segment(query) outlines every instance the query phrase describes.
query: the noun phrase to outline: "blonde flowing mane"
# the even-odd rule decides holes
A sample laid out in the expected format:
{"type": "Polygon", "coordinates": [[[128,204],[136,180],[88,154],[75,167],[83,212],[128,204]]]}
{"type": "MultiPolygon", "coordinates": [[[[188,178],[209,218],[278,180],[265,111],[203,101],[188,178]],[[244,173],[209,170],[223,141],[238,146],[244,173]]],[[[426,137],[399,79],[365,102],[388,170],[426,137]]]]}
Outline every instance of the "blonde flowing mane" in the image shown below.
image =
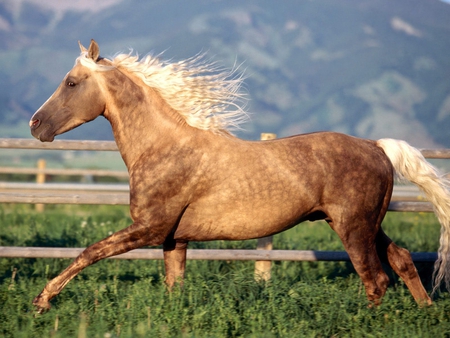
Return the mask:
{"type": "Polygon", "coordinates": [[[230,131],[234,129],[241,129],[240,125],[247,120],[248,116],[244,109],[245,95],[240,90],[243,79],[242,74],[235,69],[230,71],[225,71],[213,63],[209,63],[204,60],[204,54],[185,60],[173,63],[148,55],[141,59],[137,55],[127,54],[119,54],[111,60],[112,67],[99,64],[87,57],[87,53],[83,52],[77,60],[84,66],[97,71],[108,71],[115,68],[123,68],[141,78],[145,84],[159,91],[164,100],[181,115],[190,126],[201,129],[217,132],[230,131]]]}

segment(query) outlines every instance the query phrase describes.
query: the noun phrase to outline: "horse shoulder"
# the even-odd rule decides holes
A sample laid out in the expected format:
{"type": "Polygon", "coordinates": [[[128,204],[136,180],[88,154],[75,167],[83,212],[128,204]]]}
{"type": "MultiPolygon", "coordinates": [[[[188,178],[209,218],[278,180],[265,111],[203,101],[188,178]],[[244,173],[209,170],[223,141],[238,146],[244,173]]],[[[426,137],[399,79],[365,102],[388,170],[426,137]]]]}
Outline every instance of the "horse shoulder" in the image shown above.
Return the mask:
{"type": "Polygon", "coordinates": [[[198,159],[198,153],[192,149],[171,149],[170,153],[156,152],[150,148],[141,155],[130,170],[130,211],[133,219],[137,218],[144,219],[165,219],[165,222],[174,222],[189,202],[191,191],[192,183],[196,174],[195,170],[198,159]]]}

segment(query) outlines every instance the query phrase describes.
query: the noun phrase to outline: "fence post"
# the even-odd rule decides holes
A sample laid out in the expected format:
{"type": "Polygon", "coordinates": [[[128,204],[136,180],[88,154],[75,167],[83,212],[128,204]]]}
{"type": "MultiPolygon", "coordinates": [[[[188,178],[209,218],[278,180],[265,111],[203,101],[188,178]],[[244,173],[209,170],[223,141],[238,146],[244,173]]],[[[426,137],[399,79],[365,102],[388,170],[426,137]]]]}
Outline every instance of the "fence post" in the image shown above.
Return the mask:
{"type": "MultiPolygon", "coordinates": [[[[36,183],[40,184],[44,184],[45,182],[45,174],[46,173],[42,172],[46,167],[46,161],[43,159],[39,159],[37,163],[38,172],[36,176],[36,183]]],[[[36,204],[35,206],[35,210],[39,212],[43,212],[44,210],[44,204],[36,204]]]]}
{"type": "MultiPolygon", "coordinates": [[[[272,261],[255,261],[255,280],[262,280],[266,281],[270,280],[271,276],[271,269],[272,261]]],[[[259,238],[257,242],[257,250],[273,250],[273,236],[268,236],[263,238],[259,238]]],[[[267,140],[271,140],[276,138],[276,134],[270,133],[262,133],[260,138],[262,141],[267,140]]]]}

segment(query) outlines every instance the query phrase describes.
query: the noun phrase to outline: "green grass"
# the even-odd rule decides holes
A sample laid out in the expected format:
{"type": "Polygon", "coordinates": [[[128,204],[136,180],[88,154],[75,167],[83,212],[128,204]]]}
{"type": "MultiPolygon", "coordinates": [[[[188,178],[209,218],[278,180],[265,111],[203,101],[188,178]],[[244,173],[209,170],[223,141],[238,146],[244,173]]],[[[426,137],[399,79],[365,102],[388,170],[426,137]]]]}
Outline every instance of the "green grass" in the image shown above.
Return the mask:
{"type": "MultiPolygon", "coordinates": [[[[393,281],[380,307],[369,309],[363,286],[349,262],[274,262],[272,270],[272,278],[269,283],[257,282],[253,279],[254,262],[224,261],[188,261],[185,286],[169,294],[164,285],[164,267],[162,261],[125,260],[104,260],[84,270],[52,301],[52,308],[48,313],[35,317],[31,301],[42,289],[48,280],[60,273],[71,261],[66,259],[12,259],[0,258],[0,337],[256,337],[442,337],[450,335],[450,298],[447,292],[438,295],[432,307],[419,308],[402,282],[387,269],[393,281]]],[[[0,245],[29,246],[54,246],[79,247],[88,245],[129,224],[128,210],[124,207],[88,206],[47,206],[44,214],[35,213],[32,206],[19,205],[0,207],[0,245]]],[[[427,214],[390,213],[384,223],[385,230],[396,242],[412,251],[434,251],[438,248],[439,227],[433,215],[427,214]]],[[[342,250],[342,246],[333,231],[324,222],[302,224],[274,238],[274,248],[281,249],[342,250]]],[[[208,243],[191,243],[190,248],[254,248],[257,241],[235,242],[216,241],[208,243]]],[[[431,264],[419,264],[418,268],[425,285],[430,288],[431,264]]]]}

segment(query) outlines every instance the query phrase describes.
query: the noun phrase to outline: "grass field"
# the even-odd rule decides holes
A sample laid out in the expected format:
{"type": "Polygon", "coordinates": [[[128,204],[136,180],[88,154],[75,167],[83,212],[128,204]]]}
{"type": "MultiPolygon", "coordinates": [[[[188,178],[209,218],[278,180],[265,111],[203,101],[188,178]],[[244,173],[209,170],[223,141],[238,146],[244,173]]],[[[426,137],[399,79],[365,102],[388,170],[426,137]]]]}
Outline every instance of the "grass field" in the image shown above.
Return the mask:
{"type": "MultiPolygon", "coordinates": [[[[369,309],[363,286],[349,262],[275,262],[272,271],[272,279],[269,283],[257,282],[253,279],[254,262],[200,261],[188,261],[185,287],[168,294],[163,284],[164,270],[162,261],[118,260],[105,260],[87,268],[66,287],[52,302],[52,310],[35,318],[31,301],[41,290],[47,281],[63,270],[71,261],[66,259],[0,259],[0,337],[268,337],[450,337],[450,298],[447,291],[437,295],[432,306],[419,309],[402,282],[387,268],[392,283],[380,307],[369,309]]],[[[0,206],[0,245],[74,247],[86,246],[129,224],[128,210],[124,207],[89,206],[47,206],[44,214],[35,213],[32,205],[0,206]]],[[[435,251],[438,247],[439,227],[433,215],[429,214],[390,213],[384,223],[385,230],[396,242],[412,251],[435,251]]],[[[281,249],[343,250],[336,236],[324,222],[303,224],[275,237],[274,248],[281,249]]],[[[208,243],[191,243],[190,248],[255,248],[256,241],[234,242],[217,241],[208,243]]],[[[432,264],[416,264],[424,282],[429,291],[432,264]]]]}

